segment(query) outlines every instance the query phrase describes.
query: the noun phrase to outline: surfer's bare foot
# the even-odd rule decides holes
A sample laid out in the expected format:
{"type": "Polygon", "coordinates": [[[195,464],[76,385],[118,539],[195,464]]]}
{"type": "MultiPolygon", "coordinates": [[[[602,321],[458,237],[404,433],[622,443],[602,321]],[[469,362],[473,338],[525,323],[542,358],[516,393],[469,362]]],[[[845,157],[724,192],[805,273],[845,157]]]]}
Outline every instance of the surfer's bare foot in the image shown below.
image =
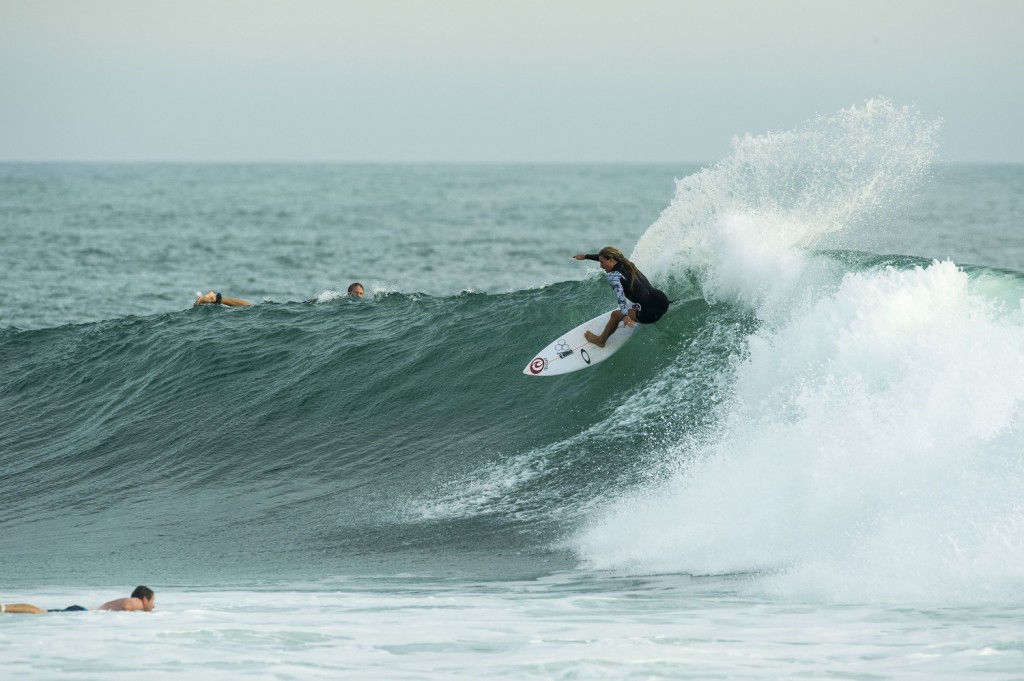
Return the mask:
{"type": "Polygon", "coordinates": [[[585,331],[584,335],[586,340],[591,343],[599,347],[604,347],[605,341],[595,334],[589,331],[585,331]]]}

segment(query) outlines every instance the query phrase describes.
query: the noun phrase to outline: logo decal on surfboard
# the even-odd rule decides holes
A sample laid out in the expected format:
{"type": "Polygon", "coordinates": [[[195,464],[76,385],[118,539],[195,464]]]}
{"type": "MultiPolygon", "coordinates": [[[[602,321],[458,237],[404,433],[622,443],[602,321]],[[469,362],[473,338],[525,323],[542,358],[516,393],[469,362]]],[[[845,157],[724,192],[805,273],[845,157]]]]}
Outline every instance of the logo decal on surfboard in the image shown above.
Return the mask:
{"type": "Polygon", "coordinates": [[[529,366],[529,370],[534,374],[539,374],[545,370],[547,366],[547,362],[543,357],[537,357],[533,360],[532,360],[529,366]]]}

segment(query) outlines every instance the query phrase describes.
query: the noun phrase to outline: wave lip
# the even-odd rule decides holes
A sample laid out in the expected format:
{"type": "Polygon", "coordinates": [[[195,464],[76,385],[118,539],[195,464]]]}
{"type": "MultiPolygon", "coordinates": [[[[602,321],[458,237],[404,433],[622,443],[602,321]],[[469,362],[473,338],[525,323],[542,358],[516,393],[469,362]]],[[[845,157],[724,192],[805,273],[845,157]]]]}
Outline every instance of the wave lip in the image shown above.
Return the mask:
{"type": "Polygon", "coordinates": [[[928,176],[937,151],[939,122],[928,119],[912,107],[899,107],[885,99],[872,99],[829,116],[819,116],[798,130],[733,138],[732,153],[711,167],[677,181],[675,198],[637,242],[632,256],[650,277],[686,279],[688,272],[728,267],[745,242],[755,241],[756,248],[774,247],[774,251],[835,246],[842,232],[856,228],[860,239],[868,238],[868,228],[915,190],[928,176]],[[745,236],[727,233],[737,220],[752,222],[745,236]]]}

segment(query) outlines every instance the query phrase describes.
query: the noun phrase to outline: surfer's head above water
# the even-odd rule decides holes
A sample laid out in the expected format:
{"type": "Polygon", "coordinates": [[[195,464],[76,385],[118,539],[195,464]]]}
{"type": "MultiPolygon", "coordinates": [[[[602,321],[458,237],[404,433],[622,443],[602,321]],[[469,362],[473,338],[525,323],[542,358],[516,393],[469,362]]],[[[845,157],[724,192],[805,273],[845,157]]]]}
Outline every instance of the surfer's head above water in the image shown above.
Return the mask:
{"type": "Polygon", "coordinates": [[[617,249],[610,246],[606,246],[599,251],[598,256],[606,259],[611,258],[620,261],[625,261],[627,260],[623,254],[617,249]]]}
{"type": "Polygon", "coordinates": [[[636,266],[629,260],[616,248],[610,246],[606,246],[599,251],[598,256],[600,265],[607,273],[615,268],[617,264],[621,263],[624,269],[628,270],[634,279],[638,273],[636,266]]]}

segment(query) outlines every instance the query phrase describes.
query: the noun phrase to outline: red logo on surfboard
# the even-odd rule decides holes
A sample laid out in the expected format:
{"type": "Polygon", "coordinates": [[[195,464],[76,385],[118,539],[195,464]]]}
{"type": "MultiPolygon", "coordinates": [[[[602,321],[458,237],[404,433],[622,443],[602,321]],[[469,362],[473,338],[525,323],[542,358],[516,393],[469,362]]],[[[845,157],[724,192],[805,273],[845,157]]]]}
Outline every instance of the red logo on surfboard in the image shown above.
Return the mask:
{"type": "Polygon", "coordinates": [[[535,374],[540,374],[546,367],[547,363],[545,359],[541,357],[535,357],[531,362],[529,366],[531,373],[535,374]]]}

